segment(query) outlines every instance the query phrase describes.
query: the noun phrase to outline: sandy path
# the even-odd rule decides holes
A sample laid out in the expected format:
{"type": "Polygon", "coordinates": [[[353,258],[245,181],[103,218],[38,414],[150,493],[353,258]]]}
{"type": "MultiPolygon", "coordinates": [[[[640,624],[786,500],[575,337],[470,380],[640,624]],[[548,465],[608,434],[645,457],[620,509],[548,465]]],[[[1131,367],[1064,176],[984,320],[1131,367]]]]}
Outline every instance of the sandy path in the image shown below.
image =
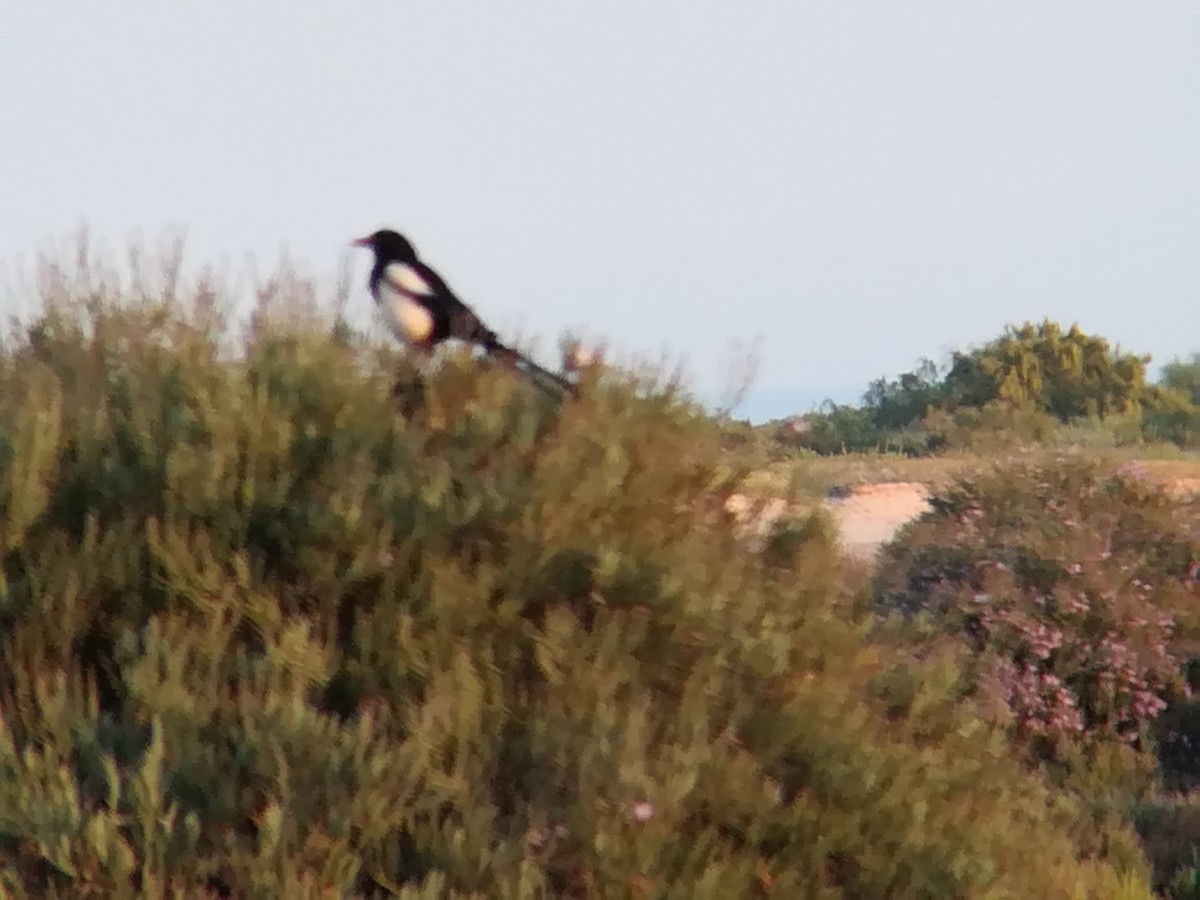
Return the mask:
{"type": "MultiPolygon", "coordinates": [[[[874,556],[880,546],[890,540],[899,528],[928,509],[929,488],[917,482],[863,484],[852,489],[844,496],[827,498],[823,504],[837,521],[846,550],[865,559],[874,556]]],[[[1169,491],[1180,497],[1200,492],[1200,478],[1181,478],[1170,482],[1169,491]]]]}
{"type": "MultiPolygon", "coordinates": [[[[899,528],[928,510],[929,487],[919,482],[883,482],[861,484],[845,490],[843,494],[826,498],[822,504],[836,521],[844,550],[865,560],[872,558],[883,544],[892,539],[899,528]]],[[[760,540],[768,533],[772,524],[787,511],[787,502],[777,497],[753,503],[744,495],[734,495],[727,506],[745,526],[747,535],[760,540]]],[[[1180,478],[1170,481],[1170,490],[1180,496],[1200,492],[1200,478],[1180,478]]]]}

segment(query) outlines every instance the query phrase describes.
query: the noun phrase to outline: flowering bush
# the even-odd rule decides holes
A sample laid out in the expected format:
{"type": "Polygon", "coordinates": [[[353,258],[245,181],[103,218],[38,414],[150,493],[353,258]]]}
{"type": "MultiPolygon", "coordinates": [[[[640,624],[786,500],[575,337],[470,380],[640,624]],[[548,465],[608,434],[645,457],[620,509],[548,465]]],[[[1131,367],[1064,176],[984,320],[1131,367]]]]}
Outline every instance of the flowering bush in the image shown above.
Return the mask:
{"type": "Polygon", "coordinates": [[[933,498],[930,512],[906,528],[884,553],[875,598],[882,609],[926,616],[934,627],[961,636],[973,650],[970,677],[974,689],[988,687],[1006,702],[1015,734],[1049,755],[1078,740],[1118,739],[1140,745],[1146,729],[1172,701],[1189,693],[1181,668],[1194,643],[1200,534],[1194,502],[1184,502],[1147,483],[1136,469],[1108,471],[1093,463],[1064,459],[1051,464],[1019,464],[968,478],[933,498]]]}

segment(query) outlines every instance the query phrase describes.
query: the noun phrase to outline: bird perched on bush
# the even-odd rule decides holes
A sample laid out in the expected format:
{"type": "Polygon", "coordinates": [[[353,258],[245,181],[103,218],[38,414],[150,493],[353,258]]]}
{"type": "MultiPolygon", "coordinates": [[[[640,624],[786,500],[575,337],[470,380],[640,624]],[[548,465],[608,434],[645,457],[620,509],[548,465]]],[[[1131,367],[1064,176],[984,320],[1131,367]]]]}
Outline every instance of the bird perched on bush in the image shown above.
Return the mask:
{"type": "Polygon", "coordinates": [[[369,288],[390,330],[403,343],[427,355],[439,344],[448,339],[456,339],[478,345],[489,355],[511,365],[520,364],[542,389],[575,393],[574,384],[548,371],[515,350],[501,343],[494,332],[485,326],[473,310],[460,300],[435,270],[421,260],[409,240],[393,230],[381,229],[368,236],[352,242],[354,246],[370,248],[374,254],[374,263],[369,280],[369,288]]]}

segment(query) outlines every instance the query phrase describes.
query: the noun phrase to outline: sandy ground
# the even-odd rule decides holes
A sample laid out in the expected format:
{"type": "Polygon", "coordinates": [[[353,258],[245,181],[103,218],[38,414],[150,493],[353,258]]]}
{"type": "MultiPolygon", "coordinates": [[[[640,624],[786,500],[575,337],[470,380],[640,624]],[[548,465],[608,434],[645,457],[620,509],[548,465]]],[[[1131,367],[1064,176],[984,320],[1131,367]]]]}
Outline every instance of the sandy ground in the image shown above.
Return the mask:
{"type": "MultiPolygon", "coordinates": [[[[863,483],[824,500],[823,505],[831,514],[837,523],[845,551],[864,559],[871,559],[881,546],[893,537],[900,527],[917,517],[927,509],[928,487],[918,482],[863,483]]],[[[730,507],[747,525],[747,532],[761,538],[775,520],[786,511],[786,503],[776,498],[755,506],[739,494],[731,500],[730,507]]],[[[1181,478],[1171,481],[1170,490],[1179,496],[1200,492],[1200,478],[1181,478]]]]}
{"type": "MultiPolygon", "coordinates": [[[[928,491],[923,484],[912,482],[867,484],[856,487],[845,496],[827,498],[824,503],[838,523],[846,551],[865,558],[871,558],[881,545],[891,539],[899,528],[926,510],[928,491]]],[[[1172,481],[1168,489],[1179,497],[1200,492],[1200,478],[1180,478],[1172,481]]]]}
{"type": "Polygon", "coordinates": [[[1174,481],[1171,486],[1171,490],[1178,495],[1195,494],[1200,494],[1200,478],[1181,478],[1174,481]]]}
{"type": "Polygon", "coordinates": [[[918,516],[928,508],[926,487],[918,483],[902,482],[860,485],[844,496],[827,498],[824,503],[838,524],[844,546],[849,553],[865,558],[871,558],[881,545],[889,540],[901,526],[918,516]]]}
{"type": "MultiPolygon", "coordinates": [[[[871,558],[881,545],[889,540],[902,525],[919,515],[927,508],[927,489],[918,482],[868,484],[857,486],[844,496],[827,498],[823,503],[836,521],[845,551],[864,558],[871,558]]],[[[741,520],[752,543],[765,537],[775,520],[787,511],[787,504],[782,499],[774,498],[755,504],[741,494],[731,497],[727,507],[741,520]]]]}

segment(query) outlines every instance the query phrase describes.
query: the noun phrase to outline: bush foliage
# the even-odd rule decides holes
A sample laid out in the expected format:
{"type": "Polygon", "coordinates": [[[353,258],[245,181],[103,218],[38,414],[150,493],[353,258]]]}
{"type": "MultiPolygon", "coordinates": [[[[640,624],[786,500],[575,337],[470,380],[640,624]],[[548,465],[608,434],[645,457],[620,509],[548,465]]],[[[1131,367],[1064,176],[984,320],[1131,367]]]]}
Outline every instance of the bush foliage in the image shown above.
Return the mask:
{"type": "Polygon", "coordinates": [[[397,416],[391,392],[397,357],[312,313],[312,289],[284,278],[262,293],[250,327],[239,336],[214,284],[130,285],[86,258],[82,268],[44,272],[37,319],[8,342],[0,362],[0,885],[8,896],[679,896],[980,896],[1147,897],[1148,870],[1130,829],[1022,766],[1004,728],[961,691],[955,653],[923,658],[864,639],[869,627],[821,516],[781,522],[759,552],[747,548],[723,504],[745,476],[721,449],[721,431],[667,383],[610,369],[586,375],[580,400],[559,410],[502,370],[452,354],[431,381],[426,408],[408,421],[397,416]]]}

